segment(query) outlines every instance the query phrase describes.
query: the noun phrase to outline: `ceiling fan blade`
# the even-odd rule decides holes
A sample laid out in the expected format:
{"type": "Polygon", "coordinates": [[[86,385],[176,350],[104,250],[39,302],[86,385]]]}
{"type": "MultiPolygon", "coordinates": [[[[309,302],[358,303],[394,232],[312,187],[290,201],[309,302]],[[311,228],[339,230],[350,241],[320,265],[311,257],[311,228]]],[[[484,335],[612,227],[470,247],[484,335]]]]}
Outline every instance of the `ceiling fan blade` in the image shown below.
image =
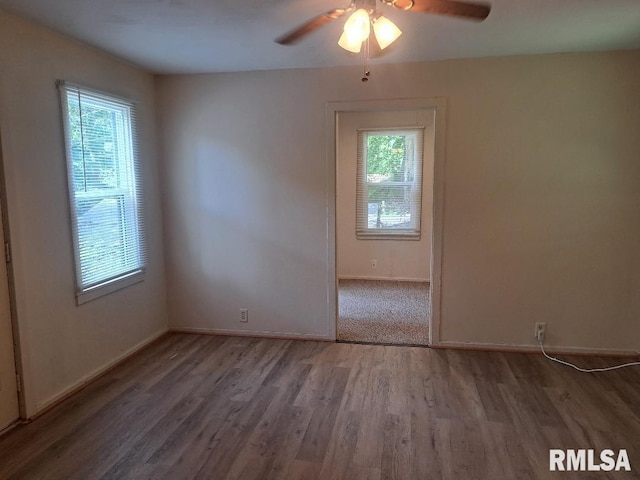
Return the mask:
{"type": "Polygon", "coordinates": [[[472,3],[450,0],[414,0],[414,4],[409,11],[440,14],[467,18],[480,21],[484,20],[489,14],[491,10],[491,5],[484,3],[472,3]]]}
{"type": "Polygon", "coordinates": [[[339,8],[329,11],[315,17],[291,31],[276,39],[275,42],[284,45],[292,45],[316,29],[339,18],[349,11],[350,9],[339,8]]]}

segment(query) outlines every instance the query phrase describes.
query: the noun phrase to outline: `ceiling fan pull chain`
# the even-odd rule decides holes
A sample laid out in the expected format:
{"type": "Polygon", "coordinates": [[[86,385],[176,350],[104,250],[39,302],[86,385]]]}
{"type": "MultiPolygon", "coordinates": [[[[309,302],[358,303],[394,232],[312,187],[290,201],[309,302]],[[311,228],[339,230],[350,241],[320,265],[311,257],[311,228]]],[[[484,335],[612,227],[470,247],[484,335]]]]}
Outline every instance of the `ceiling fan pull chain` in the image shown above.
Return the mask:
{"type": "Polygon", "coordinates": [[[364,67],[363,76],[361,79],[362,82],[366,82],[368,81],[370,76],[370,72],[368,67],[369,59],[369,43],[370,39],[368,37],[367,39],[364,43],[364,67]]]}

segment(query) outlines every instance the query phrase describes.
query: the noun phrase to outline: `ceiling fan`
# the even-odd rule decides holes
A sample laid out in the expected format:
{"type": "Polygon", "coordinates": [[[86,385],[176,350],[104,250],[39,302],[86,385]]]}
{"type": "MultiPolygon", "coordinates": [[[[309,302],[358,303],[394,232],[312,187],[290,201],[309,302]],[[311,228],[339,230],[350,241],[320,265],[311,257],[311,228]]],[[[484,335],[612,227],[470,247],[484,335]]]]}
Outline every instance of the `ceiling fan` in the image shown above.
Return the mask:
{"type": "Polygon", "coordinates": [[[455,0],[353,0],[347,8],[338,8],[331,10],[312,18],[303,24],[276,39],[276,43],[283,45],[293,45],[315,30],[346,15],[352,13],[345,23],[344,32],[338,43],[342,48],[355,53],[360,52],[361,46],[369,37],[370,30],[373,27],[375,37],[381,49],[385,48],[399,37],[402,32],[389,20],[376,11],[376,5],[378,1],[385,5],[406,11],[447,15],[471,20],[482,21],[489,15],[491,8],[489,4],[483,3],[472,3],[455,0]]]}

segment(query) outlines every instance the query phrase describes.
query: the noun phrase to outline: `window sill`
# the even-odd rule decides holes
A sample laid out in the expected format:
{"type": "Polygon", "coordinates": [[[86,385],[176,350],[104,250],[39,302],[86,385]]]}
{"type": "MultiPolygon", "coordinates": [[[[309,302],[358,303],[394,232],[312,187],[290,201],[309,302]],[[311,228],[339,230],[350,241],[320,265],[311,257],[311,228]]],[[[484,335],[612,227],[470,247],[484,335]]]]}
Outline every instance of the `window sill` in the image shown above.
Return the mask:
{"type": "Polygon", "coordinates": [[[145,270],[140,270],[95,286],[82,292],[76,293],[76,304],[80,305],[122,289],[137,283],[142,282],[145,278],[145,270]]]}
{"type": "Polygon", "coordinates": [[[421,240],[421,234],[409,233],[388,233],[356,233],[356,240],[394,240],[413,241],[417,241],[421,240]]]}

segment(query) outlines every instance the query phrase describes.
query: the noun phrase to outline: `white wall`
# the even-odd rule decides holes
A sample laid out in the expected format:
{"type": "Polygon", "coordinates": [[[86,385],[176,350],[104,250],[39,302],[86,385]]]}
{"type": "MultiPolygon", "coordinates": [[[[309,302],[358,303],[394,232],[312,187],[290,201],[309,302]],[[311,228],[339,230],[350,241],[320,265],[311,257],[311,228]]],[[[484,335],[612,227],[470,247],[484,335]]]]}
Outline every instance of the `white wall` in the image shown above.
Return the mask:
{"type": "Polygon", "coordinates": [[[24,375],[27,415],[32,415],[132,349],[166,330],[167,326],[163,254],[156,155],[154,81],[152,76],[102,53],[15,17],[0,12],[0,125],[8,201],[16,295],[16,300],[24,375]],[[63,131],[56,79],[70,80],[139,101],[139,128],[149,245],[149,270],[144,282],[80,306],[75,305],[74,271],[66,179],[63,131]]]}
{"type": "Polygon", "coordinates": [[[331,336],[334,327],[328,324],[328,250],[335,245],[327,235],[327,224],[335,220],[328,208],[333,179],[328,175],[325,122],[326,102],[394,98],[446,97],[447,105],[445,173],[437,180],[445,185],[440,342],[533,346],[533,323],[547,321],[549,344],[559,347],[630,350],[640,347],[640,253],[640,135],[636,135],[640,124],[640,51],[625,52],[514,57],[375,66],[368,84],[360,82],[359,67],[163,77],[159,83],[170,322],[171,326],[218,330],[239,330],[331,336]],[[238,308],[250,307],[250,324],[238,323],[238,308]]]}
{"type": "Polygon", "coordinates": [[[339,278],[395,279],[399,280],[430,281],[431,235],[433,192],[433,167],[434,153],[433,136],[434,108],[421,110],[354,112],[342,112],[338,114],[337,130],[336,195],[336,219],[337,273],[339,278]],[[421,213],[421,240],[358,240],[355,233],[356,215],[357,139],[357,129],[362,128],[379,128],[406,127],[424,126],[423,183],[421,213]],[[374,258],[378,266],[373,270],[371,262],[374,258]]]}

